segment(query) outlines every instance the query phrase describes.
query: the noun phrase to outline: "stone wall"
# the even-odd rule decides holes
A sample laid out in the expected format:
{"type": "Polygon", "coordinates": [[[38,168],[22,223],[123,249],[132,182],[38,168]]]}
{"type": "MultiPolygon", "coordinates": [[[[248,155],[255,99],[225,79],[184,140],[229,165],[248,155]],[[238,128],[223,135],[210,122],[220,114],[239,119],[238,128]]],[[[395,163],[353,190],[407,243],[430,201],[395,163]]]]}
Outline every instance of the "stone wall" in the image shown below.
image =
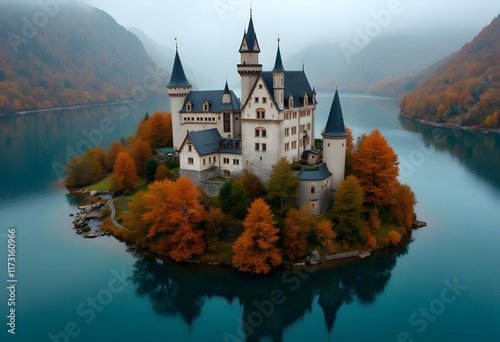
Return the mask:
{"type": "Polygon", "coordinates": [[[211,197],[215,197],[219,195],[221,189],[224,183],[223,182],[209,181],[201,181],[199,185],[204,190],[207,195],[211,197]]]}

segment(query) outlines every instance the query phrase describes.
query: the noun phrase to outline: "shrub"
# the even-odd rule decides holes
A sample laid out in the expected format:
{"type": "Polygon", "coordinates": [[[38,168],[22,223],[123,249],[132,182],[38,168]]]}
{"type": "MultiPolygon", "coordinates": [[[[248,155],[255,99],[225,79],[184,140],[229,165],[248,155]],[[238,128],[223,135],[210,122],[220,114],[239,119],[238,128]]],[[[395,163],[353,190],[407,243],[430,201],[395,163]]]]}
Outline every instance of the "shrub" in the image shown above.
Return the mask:
{"type": "Polygon", "coordinates": [[[391,245],[397,245],[400,241],[402,237],[400,233],[394,230],[391,230],[388,234],[388,240],[391,245]]]}
{"type": "Polygon", "coordinates": [[[377,245],[377,240],[374,235],[370,235],[367,240],[366,242],[366,246],[371,249],[375,248],[377,245]]]}
{"type": "Polygon", "coordinates": [[[295,162],[291,164],[291,167],[292,171],[300,171],[302,168],[302,164],[299,162],[295,162]]]}

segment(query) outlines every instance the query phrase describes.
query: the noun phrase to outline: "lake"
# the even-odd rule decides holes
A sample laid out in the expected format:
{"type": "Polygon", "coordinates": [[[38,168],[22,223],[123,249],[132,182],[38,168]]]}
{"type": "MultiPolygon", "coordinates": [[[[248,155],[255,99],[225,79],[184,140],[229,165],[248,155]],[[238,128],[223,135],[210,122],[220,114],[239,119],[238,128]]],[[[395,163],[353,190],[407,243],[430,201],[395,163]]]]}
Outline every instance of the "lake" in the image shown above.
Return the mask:
{"type": "MultiPolygon", "coordinates": [[[[500,341],[500,273],[496,265],[500,257],[500,136],[426,126],[398,116],[398,100],[340,93],[345,122],[358,135],[379,128],[399,156],[401,164],[401,180],[411,186],[418,198],[417,215],[430,226],[412,232],[397,247],[381,250],[364,259],[353,259],[291,271],[281,270],[259,277],[238,273],[227,268],[174,263],[138,253],[112,237],[86,240],[74,233],[69,214],[77,212],[76,203],[60,183],[61,167],[68,158],[96,142],[108,148],[112,141],[131,134],[146,112],[169,110],[168,100],[42,112],[0,117],[0,282],[1,341],[193,341],[442,341],[500,341]],[[16,338],[8,333],[9,298],[7,264],[7,229],[16,228],[16,279],[15,296],[16,338]]],[[[318,94],[317,136],[326,119],[333,94],[318,94]]]]}

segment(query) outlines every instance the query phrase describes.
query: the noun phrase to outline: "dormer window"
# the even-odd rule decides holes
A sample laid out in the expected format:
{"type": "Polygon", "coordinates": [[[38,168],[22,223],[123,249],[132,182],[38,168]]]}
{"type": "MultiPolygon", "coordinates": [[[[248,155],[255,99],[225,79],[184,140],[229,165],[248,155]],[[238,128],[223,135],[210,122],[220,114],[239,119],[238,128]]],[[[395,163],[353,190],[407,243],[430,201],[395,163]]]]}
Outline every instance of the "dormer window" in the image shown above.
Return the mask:
{"type": "Polygon", "coordinates": [[[186,104],[186,111],[190,112],[191,110],[192,112],[192,104],[189,100],[186,104]]]}
{"type": "Polygon", "coordinates": [[[290,96],[289,101],[289,105],[288,103],[289,108],[293,108],[293,104],[294,100],[293,102],[293,96],[290,96]]]}
{"type": "Polygon", "coordinates": [[[304,100],[303,105],[306,106],[308,105],[308,95],[306,94],[304,98],[304,100]]]}
{"type": "Polygon", "coordinates": [[[203,103],[203,111],[208,111],[209,109],[209,102],[205,100],[203,103]]]}

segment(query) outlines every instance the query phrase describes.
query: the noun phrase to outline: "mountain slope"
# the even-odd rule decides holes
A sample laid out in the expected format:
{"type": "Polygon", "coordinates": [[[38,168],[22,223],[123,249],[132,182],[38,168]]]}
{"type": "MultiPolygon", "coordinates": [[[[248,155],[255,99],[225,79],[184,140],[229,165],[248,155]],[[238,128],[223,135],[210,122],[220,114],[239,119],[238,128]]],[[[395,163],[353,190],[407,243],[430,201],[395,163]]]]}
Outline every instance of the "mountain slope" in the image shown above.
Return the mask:
{"type": "Polygon", "coordinates": [[[36,109],[79,105],[156,97],[164,94],[164,86],[168,81],[169,75],[160,69],[148,55],[139,39],[119,24],[105,12],[76,1],[61,5],[52,14],[44,11],[37,1],[31,2],[7,2],[0,5],[0,112],[11,112],[36,109]],[[48,20],[35,23],[31,20],[38,13],[46,14],[37,16],[48,20]]]}
{"type": "Polygon", "coordinates": [[[422,119],[431,122],[439,122],[466,127],[482,127],[493,128],[498,127],[498,112],[500,112],[500,34],[500,17],[496,17],[493,21],[480,32],[471,42],[467,44],[449,61],[411,92],[403,97],[400,105],[402,113],[411,117],[422,119]]]}

